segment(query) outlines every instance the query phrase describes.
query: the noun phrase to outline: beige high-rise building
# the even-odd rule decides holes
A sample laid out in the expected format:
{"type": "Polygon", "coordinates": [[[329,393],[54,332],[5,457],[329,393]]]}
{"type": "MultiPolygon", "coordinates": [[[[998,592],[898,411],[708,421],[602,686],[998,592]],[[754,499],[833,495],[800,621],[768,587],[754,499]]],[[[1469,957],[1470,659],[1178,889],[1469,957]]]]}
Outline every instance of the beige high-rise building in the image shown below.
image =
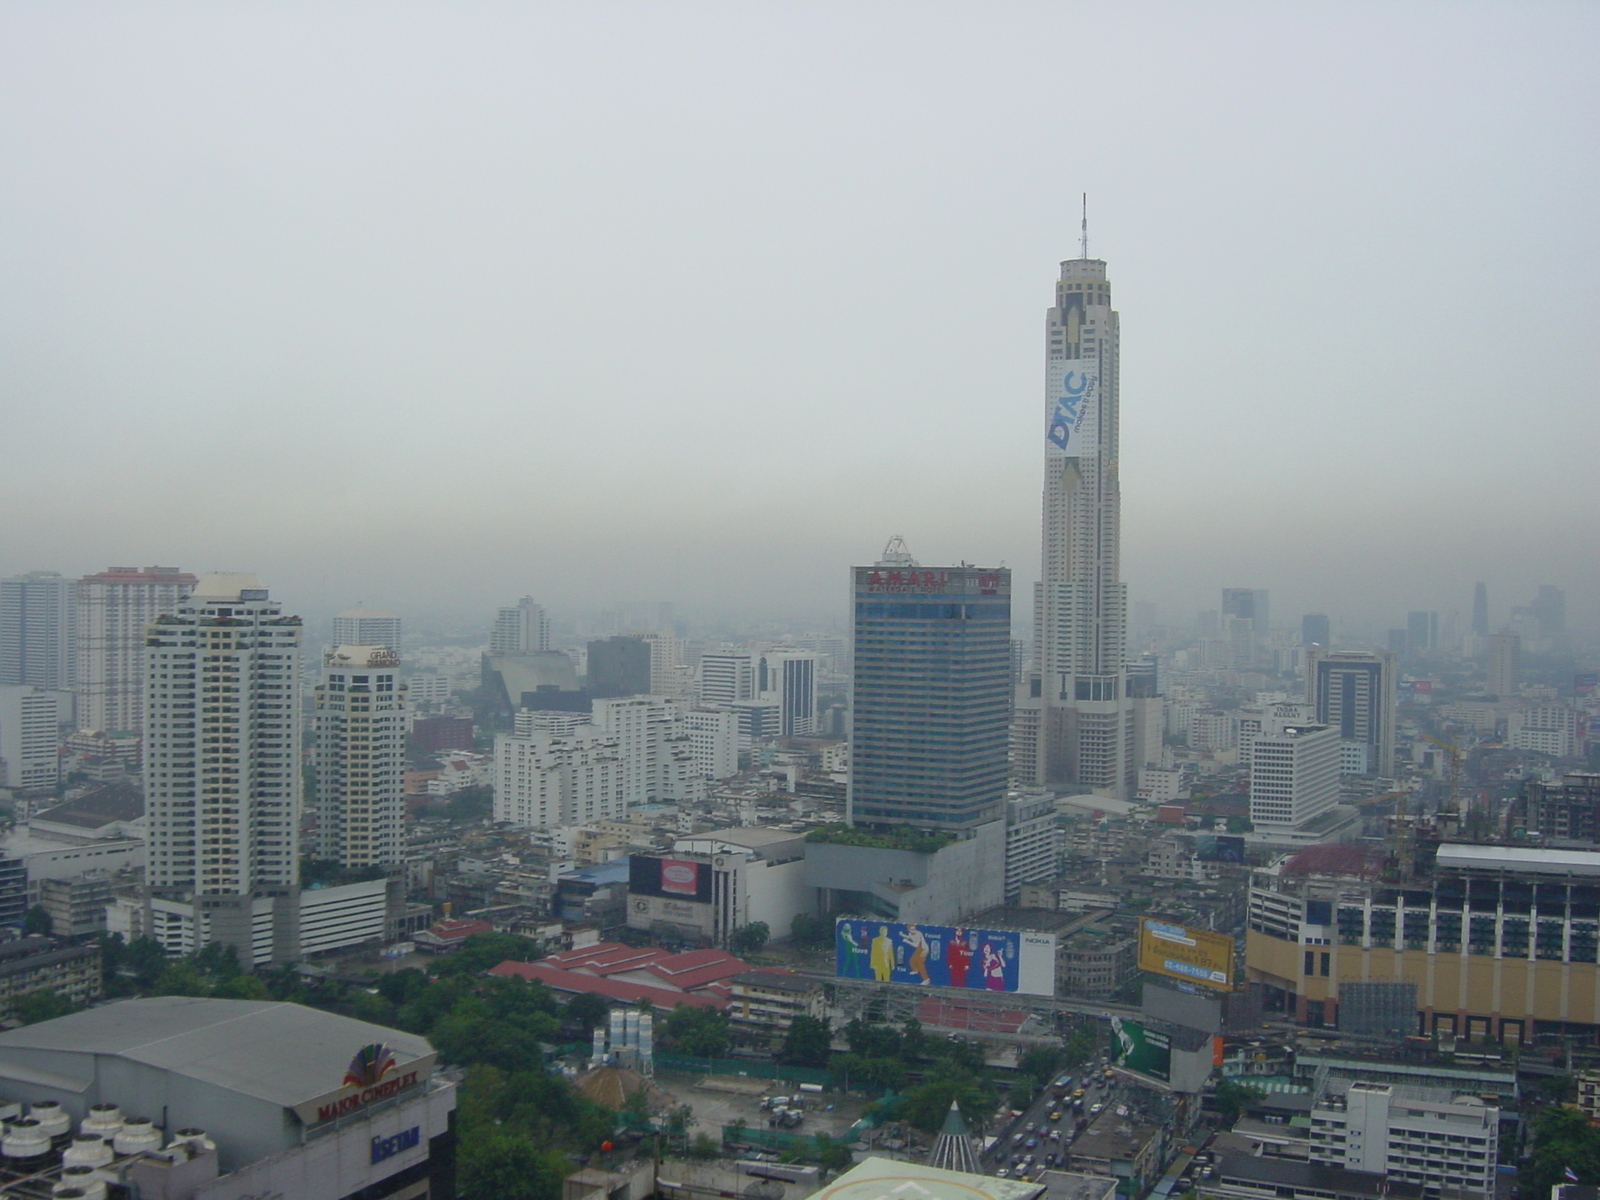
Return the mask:
{"type": "Polygon", "coordinates": [[[316,856],[349,867],[365,867],[400,862],[403,839],[405,754],[408,730],[405,687],[400,681],[400,659],[393,649],[386,645],[339,645],[324,653],[322,673],[315,700],[316,856]]]}
{"type": "Polygon", "coordinates": [[[145,697],[145,628],[157,618],[173,614],[196,585],[196,577],[173,567],[152,566],[143,568],[115,567],[79,580],[77,595],[77,640],[76,723],[80,729],[94,729],[110,734],[135,734],[142,733],[145,697]]]}
{"type": "Polygon", "coordinates": [[[1487,689],[1490,694],[1503,698],[1508,698],[1516,695],[1520,681],[1520,663],[1521,637],[1513,633],[1498,633],[1487,638],[1487,689]]]}

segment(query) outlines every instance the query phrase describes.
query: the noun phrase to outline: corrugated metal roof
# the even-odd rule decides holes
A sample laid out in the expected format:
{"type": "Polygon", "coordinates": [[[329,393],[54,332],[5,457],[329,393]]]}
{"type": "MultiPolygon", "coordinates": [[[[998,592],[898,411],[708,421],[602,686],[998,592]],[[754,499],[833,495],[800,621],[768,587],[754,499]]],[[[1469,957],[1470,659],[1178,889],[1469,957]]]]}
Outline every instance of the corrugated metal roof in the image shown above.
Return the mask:
{"type": "Polygon", "coordinates": [[[1447,868],[1516,870],[1541,873],[1600,875],[1600,852],[1569,849],[1520,847],[1472,844],[1444,844],[1439,847],[1435,866],[1447,868]]]}
{"type": "Polygon", "coordinates": [[[419,1036],[290,1003],[222,1000],[184,997],[159,997],[126,1000],[0,1034],[0,1077],[7,1077],[11,1063],[27,1068],[33,1059],[30,1050],[120,1057],[289,1107],[339,1089],[351,1058],[364,1044],[387,1043],[402,1064],[432,1053],[431,1045],[419,1036]]]}

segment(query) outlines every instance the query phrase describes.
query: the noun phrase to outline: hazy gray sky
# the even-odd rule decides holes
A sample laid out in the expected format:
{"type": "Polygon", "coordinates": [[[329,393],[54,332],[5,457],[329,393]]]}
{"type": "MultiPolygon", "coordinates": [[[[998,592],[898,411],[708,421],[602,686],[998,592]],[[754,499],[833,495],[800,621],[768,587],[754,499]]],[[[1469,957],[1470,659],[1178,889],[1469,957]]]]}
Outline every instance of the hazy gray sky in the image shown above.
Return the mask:
{"type": "Polygon", "coordinates": [[[1089,192],[1091,254],[1107,259],[1123,330],[1124,571],[1134,594],[1185,620],[1229,585],[1270,588],[1276,617],[1311,609],[1388,621],[1410,607],[1467,608],[1474,579],[1488,579],[1497,618],[1544,581],[1568,586],[1575,615],[1593,616],[1597,566],[1600,8],[1591,3],[585,3],[337,4],[6,3],[0,10],[0,572],[152,563],[256,571],[289,605],[485,610],[530,591],[560,611],[649,599],[786,614],[844,610],[845,569],[902,532],[923,561],[1004,561],[1031,581],[1038,557],[1044,315],[1060,258],[1077,256],[1078,194],[1089,192]]]}

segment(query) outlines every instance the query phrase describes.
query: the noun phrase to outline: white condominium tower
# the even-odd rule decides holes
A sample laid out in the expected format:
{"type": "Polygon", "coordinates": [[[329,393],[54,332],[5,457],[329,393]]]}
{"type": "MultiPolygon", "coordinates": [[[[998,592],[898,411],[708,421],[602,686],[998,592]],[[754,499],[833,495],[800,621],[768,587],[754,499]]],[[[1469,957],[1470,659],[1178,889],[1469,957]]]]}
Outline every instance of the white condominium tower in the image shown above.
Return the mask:
{"type": "Polygon", "coordinates": [[[337,862],[346,867],[366,867],[400,862],[403,839],[405,754],[408,729],[404,687],[400,681],[400,662],[388,643],[377,645],[339,645],[325,652],[315,701],[316,857],[337,862]]]}
{"type": "Polygon", "coordinates": [[[516,605],[499,608],[490,636],[489,651],[490,656],[524,655],[550,651],[550,621],[545,609],[529,596],[525,596],[516,605]]]}
{"type": "Polygon", "coordinates": [[[1161,702],[1130,699],[1126,664],[1127,594],[1120,577],[1119,406],[1119,318],[1111,303],[1105,261],[1086,258],[1063,261],[1054,304],[1047,316],[1044,480],[1041,581],[1035,592],[1036,675],[1018,699],[1013,740],[1013,771],[1024,783],[1129,798],[1135,790],[1143,753],[1145,707],[1161,702]]]}
{"type": "Polygon", "coordinates": [[[149,826],[147,884],[153,896],[191,902],[204,920],[205,940],[235,945],[243,962],[292,960],[298,953],[298,816],[300,788],[300,725],[297,707],[297,674],[301,629],[300,617],[285,616],[252,574],[204,575],[171,615],[156,617],[148,630],[145,746],[145,785],[149,826]]]}
{"type": "Polygon", "coordinates": [[[402,622],[400,617],[390,611],[358,607],[340,612],[333,620],[333,646],[386,647],[398,654],[401,648],[402,622]]]}
{"type": "Polygon", "coordinates": [[[169,567],[154,566],[145,568],[115,567],[79,580],[77,603],[77,726],[110,734],[135,734],[142,730],[145,691],[145,628],[151,621],[174,612],[196,584],[195,576],[169,567]]]}

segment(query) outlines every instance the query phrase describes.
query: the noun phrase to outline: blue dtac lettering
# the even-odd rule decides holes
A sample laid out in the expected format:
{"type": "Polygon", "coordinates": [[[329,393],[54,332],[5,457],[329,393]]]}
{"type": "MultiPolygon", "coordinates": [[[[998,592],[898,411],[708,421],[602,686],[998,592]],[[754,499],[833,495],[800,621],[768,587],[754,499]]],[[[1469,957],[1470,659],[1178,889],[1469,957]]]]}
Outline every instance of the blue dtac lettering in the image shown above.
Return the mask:
{"type": "Polygon", "coordinates": [[[1080,404],[1085,397],[1093,377],[1087,373],[1070,371],[1065,374],[1062,383],[1063,395],[1057,398],[1047,431],[1047,440],[1057,448],[1065,450],[1068,446],[1072,434],[1081,420],[1080,404]]]}

